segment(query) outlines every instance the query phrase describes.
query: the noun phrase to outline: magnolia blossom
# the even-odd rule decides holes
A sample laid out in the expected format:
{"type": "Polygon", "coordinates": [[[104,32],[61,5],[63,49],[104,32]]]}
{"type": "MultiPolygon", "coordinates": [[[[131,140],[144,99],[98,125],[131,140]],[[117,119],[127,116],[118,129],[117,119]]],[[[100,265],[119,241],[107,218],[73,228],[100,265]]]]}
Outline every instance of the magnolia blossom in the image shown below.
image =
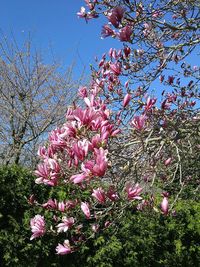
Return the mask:
{"type": "Polygon", "coordinates": [[[156,98],[152,98],[148,97],[145,105],[145,111],[147,111],[151,110],[151,109],[156,102],[156,98]]]}
{"type": "Polygon", "coordinates": [[[78,17],[83,18],[85,18],[87,16],[86,9],[83,7],[82,6],[79,12],[77,12],[78,17]]]}
{"type": "Polygon", "coordinates": [[[38,178],[34,181],[38,184],[44,183],[45,184],[53,186],[56,185],[57,181],[59,177],[60,167],[58,163],[57,163],[55,159],[47,158],[46,157],[43,164],[39,164],[38,167],[38,168],[35,172],[36,176],[40,177],[38,178]]]}
{"type": "Polygon", "coordinates": [[[99,149],[95,148],[94,147],[95,162],[94,160],[90,160],[86,162],[86,163],[82,165],[82,170],[83,168],[84,172],[91,176],[92,175],[102,177],[105,173],[107,169],[108,164],[107,161],[108,161],[106,156],[107,154],[107,150],[104,150],[101,146],[99,149]]]}
{"type": "Polygon", "coordinates": [[[30,220],[30,225],[32,233],[33,233],[30,239],[30,240],[34,240],[33,239],[44,235],[46,230],[45,229],[45,222],[44,217],[40,215],[36,215],[35,217],[30,220]]]}
{"type": "Polygon", "coordinates": [[[67,218],[68,217],[63,217],[62,219],[62,223],[61,223],[56,226],[58,228],[57,232],[58,230],[58,233],[62,232],[66,232],[69,228],[71,228],[75,221],[73,217],[67,218]]]}
{"type": "Polygon", "coordinates": [[[62,200],[61,202],[58,202],[58,207],[57,207],[59,211],[64,212],[65,210],[65,204],[62,200]]]}
{"type": "Polygon", "coordinates": [[[126,107],[129,103],[131,99],[131,94],[126,94],[123,100],[123,107],[126,107]]]}
{"type": "Polygon", "coordinates": [[[72,249],[71,251],[69,240],[65,240],[63,244],[62,246],[62,244],[58,244],[58,247],[57,245],[56,250],[57,254],[62,255],[68,254],[72,252],[72,249]]]}
{"type": "Polygon", "coordinates": [[[110,69],[112,72],[113,73],[118,76],[119,75],[120,75],[122,70],[121,65],[118,61],[117,63],[110,64],[110,69]]]}
{"type": "Polygon", "coordinates": [[[130,42],[131,40],[131,36],[133,32],[133,28],[131,26],[127,25],[121,29],[120,30],[118,34],[118,39],[119,37],[120,41],[125,42],[130,42]]]}
{"type": "Polygon", "coordinates": [[[175,77],[173,76],[168,76],[168,82],[170,85],[174,83],[174,81],[175,77]]]}
{"type": "Polygon", "coordinates": [[[86,21],[90,19],[97,18],[98,16],[96,13],[92,12],[86,12],[86,9],[83,7],[82,6],[79,12],[77,12],[77,16],[80,18],[84,18],[86,21]]]}
{"type": "Polygon", "coordinates": [[[84,139],[85,140],[79,141],[73,145],[72,150],[73,150],[73,154],[79,159],[77,160],[82,160],[80,161],[84,160],[84,159],[87,155],[88,154],[89,144],[88,140],[84,139]]]}
{"type": "Polygon", "coordinates": [[[84,98],[88,96],[87,87],[83,86],[81,86],[78,91],[78,96],[82,98],[84,98]]]}
{"type": "Polygon", "coordinates": [[[169,158],[164,161],[164,165],[167,166],[171,164],[172,158],[171,157],[169,158]]]}
{"type": "Polygon", "coordinates": [[[134,118],[130,123],[131,125],[135,127],[138,131],[140,131],[144,129],[146,120],[146,116],[144,115],[140,115],[142,116],[135,116],[134,118]]]}
{"type": "Polygon", "coordinates": [[[94,165],[92,170],[93,174],[101,177],[102,176],[105,174],[107,167],[108,164],[107,163],[108,160],[106,156],[107,156],[108,151],[103,149],[103,148],[99,147],[101,148],[97,149],[95,147],[94,151],[96,156],[95,165],[94,165]]]}
{"type": "Polygon", "coordinates": [[[106,229],[107,228],[111,225],[111,222],[110,221],[106,221],[104,225],[106,229]]]}
{"type": "Polygon", "coordinates": [[[168,197],[166,197],[164,196],[162,201],[161,204],[161,209],[164,215],[167,215],[168,213],[169,208],[168,197]]]}
{"type": "Polygon", "coordinates": [[[124,15],[125,9],[119,6],[118,6],[114,8],[113,8],[111,12],[109,13],[107,17],[108,17],[108,19],[113,26],[117,28],[119,25],[124,15]]]}
{"type": "Polygon", "coordinates": [[[115,36],[116,34],[114,30],[112,30],[112,28],[107,24],[103,26],[102,29],[101,34],[102,38],[105,38],[111,36],[115,36]]]}
{"type": "Polygon", "coordinates": [[[75,184],[80,184],[81,183],[86,179],[87,175],[88,174],[82,173],[78,174],[76,174],[72,176],[71,175],[70,181],[71,181],[75,184]]]}
{"type": "Polygon", "coordinates": [[[102,188],[98,188],[95,190],[94,188],[93,191],[92,196],[96,199],[97,199],[98,202],[103,203],[104,203],[106,199],[105,198],[105,193],[103,189],[102,188]]]}
{"type": "Polygon", "coordinates": [[[140,195],[143,189],[139,186],[139,184],[134,185],[136,186],[132,186],[129,182],[126,187],[127,196],[129,200],[139,200],[143,198],[141,197],[140,196],[140,195]]]}
{"type": "Polygon", "coordinates": [[[46,209],[57,209],[57,200],[55,200],[49,199],[46,203],[42,204],[42,207],[46,209]]]}
{"type": "Polygon", "coordinates": [[[90,217],[90,211],[88,203],[82,202],[81,205],[81,209],[85,215],[89,220],[90,217]]]}

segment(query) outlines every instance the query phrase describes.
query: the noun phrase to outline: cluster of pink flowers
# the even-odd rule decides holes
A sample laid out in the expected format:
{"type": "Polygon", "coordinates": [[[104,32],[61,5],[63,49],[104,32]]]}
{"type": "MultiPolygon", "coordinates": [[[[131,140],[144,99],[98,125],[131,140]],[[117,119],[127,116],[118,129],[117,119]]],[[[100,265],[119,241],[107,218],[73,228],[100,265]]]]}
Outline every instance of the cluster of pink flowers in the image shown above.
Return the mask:
{"type": "MultiPolygon", "coordinates": [[[[49,137],[49,144],[47,148],[43,147],[39,149],[38,153],[44,163],[39,164],[35,173],[38,178],[36,179],[36,183],[42,183],[53,186],[58,184],[63,172],[63,165],[72,170],[80,168],[81,172],[69,177],[69,181],[78,184],[91,179],[94,177],[101,177],[105,174],[108,164],[107,153],[108,155],[107,145],[109,138],[116,136],[119,131],[109,120],[109,111],[104,103],[104,102],[93,94],[89,97],[83,97],[87,108],[83,109],[78,107],[68,109],[66,116],[67,122],[62,127],[52,131],[49,137]]],[[[81,88],[79,94],[87,95],[87,92],[81,88]]]]}
{"type": "MultiPolygon", "coordinates": [[[[53,218],[56,232],[58,233],[67,232],[72,229],[81,232],[82,227],[80,223],[81,214],[77,218],[77,210],[81,211],[89,221],[90,218],[98,218],[93,210],[93,205],[101,204],[106,207],[108,201],[117,201],[120,197],[115,188],[111,185],[105,190],[103,187],[93,188],[89,198],[82,200],[79,194],[79,199],[73,197],[73,190],[87,190],[88,186],[94,181],[101,181],[105,175],[109,165],[109,140],[115,137],[120,133],[120,129],[113,124],[110,119],[110,112],[105,103],[97,96],[102,84],[97,81],[93,85],[90,91],[85,87],[81,87],[78,94],[83,100],[85,104],[85,108],[75,106],[68,109],[66,115],[66,121],[63,126],[52,131],[49,136],[49,142],[47,146],[40,147],[38,152],[41,162],[35,172],[36,178],[36,183],[48,185],[53,187],[62,184],[64,185],[68,183],[74,186],[71,193],[72,200],[67,200],[59,201],[56,199],[50,199],[45,203],[39,205],[45,209],[54,211],[58,214],[62,214],[62,218],[56,214],[53,218]]],[[[44,217],[40,215],[36,215],[31,221],[31,229],[33,233],[31,239],[45,235],[46,230],[44,217]]],[[[69,240],[65,240],[63,244],[58,244],[56,249],[57,253],[63,255],[73,252],[73,246],[69,244],[69,240]]],[[[128,196],[128,200],[141,199],[140,194],[143,189],[137,186],[129,189],[128,196]]],[[[120,66],[114,65],[111,69],[112,73],[117,76],[120,71],[120,66]]],[[[130,100],[129,94],[124,101],[124,108],[130,100]]],[[[100,229],[93,225],[91,229],[100,229]]],[[[109,224],[105,222],[105,228],[109,224]]],[[[34,200],[33,204],[38,202],[34,200]]]]}

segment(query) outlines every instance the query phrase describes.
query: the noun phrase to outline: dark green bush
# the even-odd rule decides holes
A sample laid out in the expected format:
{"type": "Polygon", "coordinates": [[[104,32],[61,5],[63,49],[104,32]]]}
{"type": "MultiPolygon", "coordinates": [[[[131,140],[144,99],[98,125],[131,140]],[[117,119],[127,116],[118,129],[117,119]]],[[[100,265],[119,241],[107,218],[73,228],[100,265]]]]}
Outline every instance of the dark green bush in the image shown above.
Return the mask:
{"type": "Polygon", "coordinates": [[[131,210],[126,212],[115,229],[111,228],[102,233],[98,233],[95,239],[90,240],[78,251],[66,256],[56,256],[55,251],[56,244],[63,241],[49,235],[46,235],[40,239],[30,241],[31,232],[29,228],[29,221],[37,212],[29,205],[27,199],[33,192],[41,202],[47,200],[49,195],[52,195],[52,191],[49,187],[35,185],[33,175],[27,170],[18,166],[11,167],[0,167],[0,178],[1,182],[0,193],[0,266],[23,267],[47,267],[51,266],[62,267],[69,266],[74,267],[78,266],[83,267],[97,266],[102,267],[135,266],[145,267],[152,266],[179,267],[199,266],[200,260],[200,203],[194,200],[180,200],[176,206],[176,215],[166,217],[157,212],[145,211],[144,213],[131,210]]]}
{"type": "Polygon", "coordinates": [[[42,240],[38,239],[33,241],[30,241],[31,232],[29,226],[30,218],[35,215],[34,209],[28,202],[29,196],[34,193],[37,197],[38,200],[43,200],[48,198],[49,188],[35,185],[34,178],[30,171],[19,166],[0,166],[0,204],[0,266],[22,267],[27,266],[27,267],[44,266],[51,266],[46,264],[47,260],[52,264],[58,260],[58,257],[55,257],[55,247],[54,240],[46,235],[42,240]]]}
{"type": "Polygon", "coordinates": [[[101,235],[93,242],[93,246],[91,254],[87,257],[88,266],[134,266],[147,267],[153,266],[178,267],[199,266],[200,262],[200,203],[193,201],[180,201],[177,206],[176,215],[165,217],[161,214],[149,212],[142,213],[140,212],[133,213],[129,211],[126,213],[125,217],[121,219],[121,223],[118,227],[118,231],[114,234],[110,236],[109,231],[107,234],[101,235]]]}

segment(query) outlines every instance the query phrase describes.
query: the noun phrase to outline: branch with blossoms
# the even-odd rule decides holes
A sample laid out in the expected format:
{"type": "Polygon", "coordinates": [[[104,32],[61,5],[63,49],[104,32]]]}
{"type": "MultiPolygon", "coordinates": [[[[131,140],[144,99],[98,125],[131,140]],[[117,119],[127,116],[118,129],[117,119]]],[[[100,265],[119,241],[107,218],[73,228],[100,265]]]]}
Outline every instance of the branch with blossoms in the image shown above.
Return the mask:
{"type": "MultiPolygon", "coordinates": [[[[78,247],[95,233],[115,224],[120,217],[127,208],[142,210],[147,206],[158,210],[166,216],[172,208],[169,204],[169,193],[165,193],[166,189],[174,194],[174,189],[170,189],[171,184],[175,184],[177,190],[184,190],[188,183],[188,164],[184,165],[184,160],[188,158],[189,153],[193,158],[196,153],[195,148],[199,138],[198,134],[200,119],[198,115],[194,118],[192,112],[181,110],[178,114],[176,104],[180,110],[180,98],[167,94],[159,109],[155,106],[157,99],[148,97],[143,105],[139,115],[132,116],[133,108],[131,101],[131,94],[126,94],[121,103],[121,110],[117,112],[118,118],[117,124],[112,118],[116,117],[107,107],[111,103],[99,97],[103,90],[92,81],[90,89],[82,86],[79,90],[79,96],[85,102],[85,109],[75,106],[68,109],[66,116],[66,123],[50,133],[48,146],[39,148],[38,154],[42,161],[35,172],[37,178],[35,183],[48,185],[54,187],[68,187],[66,198],[61,201],[54,199],[49,199],[46,203],[40,204],[35,201],[35,204],[53,212],[49,230],[45,226],[45,220],[43,216],[37,214],[31,221],[31,228],[33,233],[31,239],[44,235],[46,231],[51,231],[55,234],[65,236],[64,243],[57,246],[56,251],[61,255],[75,251],[78,247]],[[163,190],[163,198],[159,206],[154,200],[156,194],[161,194],[163,190]],[[186,122],[188,133],[184,131],[186,122]],[[127,127],[123,124],[127,120],[127,127]]],[[[175,190],[175,194],[179,195],[179,191],[175,190]]],[[[190,106],[190,101],[186,107],[190,106]]]]}
{"type": "Polygon", "coordinates": [[[133,83],[142,82],[144,87],[148,89],[149,84],[159,76],[171,62],[178,63],[188,56],[200,42],[199,33],[200,35],[200,18],[199,5],[198,1],[172,1],[166,0],[162,1],[158,0],[154,1],[129,1],[125,0],[101,1],[89,1],[86,2],[86,8],[82,8],[78,15],[81,19],[82,17],[95,18],[104,17],[107,22],[102,28],[101,36],[104,38],[110,37],[124,43],[128,49],[132,49],[126,66],[129,70],[129,79],[132,79],[133,83]],[[96,15],[91,17],[91,13],[96,15]]]}

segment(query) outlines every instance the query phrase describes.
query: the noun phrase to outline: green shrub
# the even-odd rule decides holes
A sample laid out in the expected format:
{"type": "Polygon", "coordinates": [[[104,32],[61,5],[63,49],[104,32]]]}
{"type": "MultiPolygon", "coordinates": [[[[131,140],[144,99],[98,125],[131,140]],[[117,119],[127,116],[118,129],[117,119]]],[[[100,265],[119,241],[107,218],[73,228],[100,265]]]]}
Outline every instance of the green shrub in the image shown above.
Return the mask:
{"type": "Polygon", "coordinates": [[[67,192],[67,188],[63,188],[62,191],[52,193],[52,189],[48,187],[44,187],[35,185],[33,176],[30,171],[18,166],[0,167],[0,178],[1,182],[0,193],[0,199],[1,203],[0,210],[0,266],[23,267],[51,267],[49,266],[63,267],[67,266],[72,267],[88,267],[92,266],[101,267],[112,267],[124,266],[145,267],[152,266],[179,267],[199,266],[200,260],[200,251],[199,247],[200,233],[200,202],[193,200],[180,200],[176,206],[176,215],[172,216],[164,216],[159,213],[152,211],[141,212],[133,210],[127,211],[121,219],[119,224],[114,228],[110,228],[103,232],[97,233],[95,239],[90,239],[77,251],[69,255],[59,256],[55,255],[55,248],[58,242],[62,242],[58,237],[47,235],[41,238],[30,241],[31,232],[29,226],[30,218],[37,213],[34,207],[30,206],[27,200],[33,192],[41,202],[48,199],[53,194],[57,194],[62,196],[64,191],[67,192]]]}
{"type": "Polygon", "coordinates": [[[153,266],[178,267],[199,266],[200,260],[200,203],[193,201],[180,201],[177,206],[176,215],[165,217],[161,214],[149,212],[127,212],[124,218],[122,218],[121,223],[118,227],[118,231],[110,237],[109,231],[103,235],[100,235],[93,243],[92,253],[87,257],[88,266],[97,266],[101,267],[106,266],[142,266],[147,267],[153,266]]]}
{"type": "Polygon", "coordinates": [[[31,232],[29,226],[30,218],[35,215],[34,209],[28,202],[29,196],[34,193],[39,200],[46,199],[49,193],[49,188],[35,185],[34,178],[30,171],[19,166],[0,166],[0,204],[0,266],[22,267],[26,266],[30,267],[41,266],[49,266],[57,261],[59,257],[55,257],[55,240],[46,235],[42,240],[40,239],[30,241],[31,232]]]}

